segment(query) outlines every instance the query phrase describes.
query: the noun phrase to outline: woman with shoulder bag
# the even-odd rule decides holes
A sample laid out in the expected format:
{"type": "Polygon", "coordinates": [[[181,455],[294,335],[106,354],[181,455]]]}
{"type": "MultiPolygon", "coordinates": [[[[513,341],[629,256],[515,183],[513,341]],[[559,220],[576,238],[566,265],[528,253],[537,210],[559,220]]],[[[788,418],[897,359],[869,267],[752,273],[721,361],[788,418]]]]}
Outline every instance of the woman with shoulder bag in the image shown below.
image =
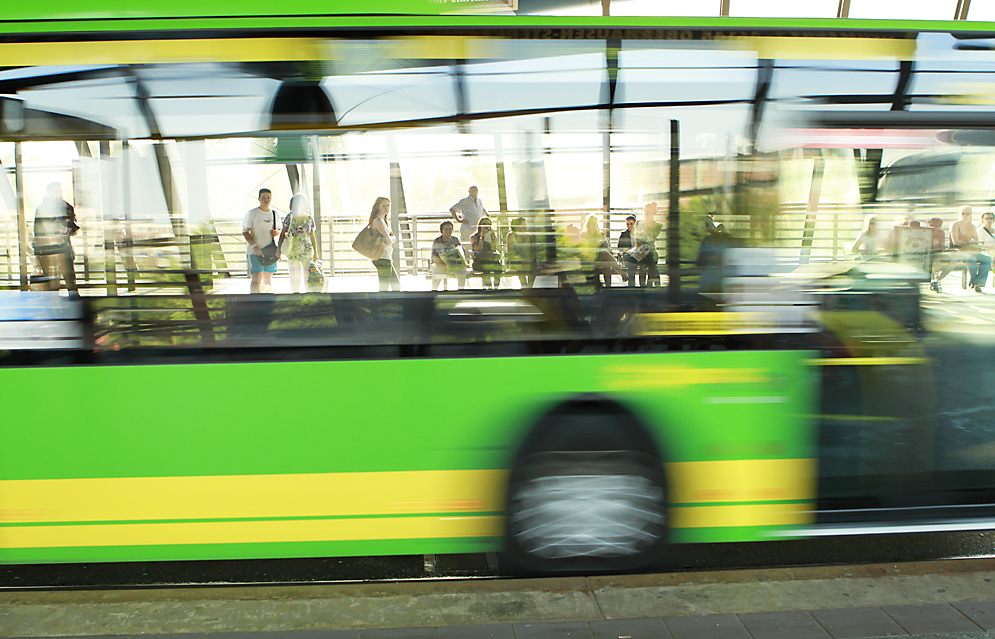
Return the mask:
{"type": "Polygon", "coordinates": [[[290,211],[283,221],[283,229],[279,238],[280,251],[288,260],[288,268],[290,275],[291,292],[296,293],[303,293],[310,263],[316,259],[315,252],[316,243],[314,234],[315,224],[313,217],[309,213],[309,201],[306,195],[298,194],[291,199],[290,211]]]}
{"type": "Polygon", "coordinates": [[[368,225],[372,232],[378,234],[383,242],[383,250],[379,258],[372,261],[377,270],[379,281],[379,290],[383,292],[389,290],[400,291],[400,285],[399,278],[392,264],[392,246],[396,238],[391,232],[385,220],[390,212],[391,203],[389,198],[381,196],[377,198],[372,208],[368,225]]]}

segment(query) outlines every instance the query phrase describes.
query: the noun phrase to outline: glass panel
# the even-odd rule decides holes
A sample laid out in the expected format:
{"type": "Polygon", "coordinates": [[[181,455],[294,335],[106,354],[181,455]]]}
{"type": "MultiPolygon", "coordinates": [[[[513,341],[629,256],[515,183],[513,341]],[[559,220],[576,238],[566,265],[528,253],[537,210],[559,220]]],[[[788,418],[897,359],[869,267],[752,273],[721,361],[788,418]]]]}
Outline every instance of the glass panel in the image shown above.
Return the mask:
{"type": "Polygon", "coordinates": [[[838,0],[808,0],[801,2],[794,0],[731,0],[729,10],[729,16],[756,17],[814,18],[836,18],[839,4],[838,0]]]}
{"type": "Polygon", "coordinates": [[[968,19],[972,21],[995,21],[995,4],[975,1],[971,5],[969,10],[968,19]]]}
{"type": "Polygon", "coordinates": [[[238,134],[260,130],[269,124],[269,108],[280,84],[279,80],[248,75],[220,65],[177,65],[143,70],[138,74],[151,98],[150,103],[163,136],[172,137],[184,136],[238,134]]]}
{"type": "Polygon", "coordinates": [[[720,4],[717,0],[713,2],[708,1],[688,2],[684,0],[612,0],[609,13],[613,16],[718,16],[720,4]]]}
{"type": "Polygon", "coordinates": [[[477,64],[465,67],[465,81],[469,110],[474,113],[537,109],[547,109],[601,104],[607,97],[603,95],[606,78],[604,52],[477,64]]]}
{"type": "Polygon", "coordinates": [[[927,2],[908,2],[901,0],[851,0],[848,18],[865,19],[894,19],[899,18],[909,20],[953,20],[958,0],[931,0],[927,2]]]}
{"type": "Polygon", "coordinates": [[[114,77],[89,80],[83,80],[19,91],[18,96],[25,99],[25,107],[71,115],[94,121],[116,128],[121,138],[147,138],[149,131],[134,99],[135,95],[134,88],[125,78],[114,77]]]}
{"type": "Polygon", "coordinates": [[[644,49],[644,43],[625,42],[619,56],[619,87],[615,103],[721,100],[748,100],[755,93],[756,61],[754,55],[725,51],[704,50],[696,48],[644,49]]]}
{"type": "Polygon", "coordinates": [[[897,63],[887,63],[892,69],[879,71],[859,70],[841,70],[822,68],[815,66],[790,67],[786,68],[779,67],[775,71],[770,93],[771,99],[782,99],[798,97],[867,95],[889,96],[893,94],[898,82],[897,63]]]}
{"type": "Polygon", "coordinates": [[[398,133],[396,139],[404,186],[407,209],[412,214],[443,214],[448,218],[450,207],[467,195],[467,188],[473,185],[478,186],[478,196],[489,213],[493,214],[499,211],[494,153],[494,137],[489,135],[458,134],[453,127],[398,133]]]}
{"type": "Polygon", "coordinates": [[[286,169],[283,164],[264,162],[274,156],[275,141],[271,138],[232,138],[206,141],[208,200],[211,217],[240,223],[245,213],[258,205],[258,189],[269,188],[273,195],[273,206],[284,212],[292,195],[286,169]]]}
{"type": "Polygon", "coordinates": [[[748,104],[737,104],[692,108],[627,109],[615,113],[612,141],[611,209],[641,209],[648,201],[662,201],[669,191],[670,121],[675,118],[680,124],[681,162],[697,159],[725,158],[736,153],[743,145],[747,131],[750,109],[748,104]]]}
{"type": "Polygon", "coordinates": [[[403,121],[451,116],[456,114],[456,91],[453,78],[448,68],[431,68],[365,73],[348,76],[337,76],[327,77],[320,83],[330,97],[339,124],[344,126],[370,123],[403,121]]]}

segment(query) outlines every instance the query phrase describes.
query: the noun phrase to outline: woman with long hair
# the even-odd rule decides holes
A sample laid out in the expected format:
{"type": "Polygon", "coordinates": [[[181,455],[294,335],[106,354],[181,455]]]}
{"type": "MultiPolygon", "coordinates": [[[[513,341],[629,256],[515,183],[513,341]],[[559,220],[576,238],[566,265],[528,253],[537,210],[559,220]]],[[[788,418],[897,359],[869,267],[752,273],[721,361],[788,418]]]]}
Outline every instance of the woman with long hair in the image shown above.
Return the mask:
{"type": "Polygon", "coordinates": [[[391,203],[389,198],[380,196],[374,202],[369,218],[369,226],[371,230],[379,234],[383,242],[383,250],[379,259],[374,259],[373,263],[377,270],[379,281],[379,288],[381,292],[391,290],[400,292],[400,284],[398,275],[392,264],[392,246],[396,238],[391,232],[385,218],[390,214],[391,203]]]}
{"type": "Polygon", "coordinates": [[[587,216],[581,236],[581,243],[584,248],[585,257],[591,258],[596,286],[600,289],[602,278],[604,279],[604,286],[610,288],[612,272],[618,273],[624,281],[628,279],[628,275],[611,253],[608,241],[601,231],[597,214],[591,214],[587,216]]]}
{"type": "Polygon", "coordinates": [[[283,221],[283,228],[278,242],[281,252],[287,258],[290,277],[291,291],[295,293],[303,293],[310,262],[316,259],[315,248],[317,244],[314,235],[315,223],[309,211],[309,200],[305,194],[297,194],[291,199],[290,211],[283,221]]]}
{"type": "Polygon", "coordinates": [[[484,217],[478,222],[477,231],[470,237],[473,260],[472,267],[474,271],[482,274],[482,282],[485,289],[497,289],[500,283],[501,262],[500,257],[494,248],[496,241],[496,236],[492,230],[492,223],[490,218],[484,217]]]}

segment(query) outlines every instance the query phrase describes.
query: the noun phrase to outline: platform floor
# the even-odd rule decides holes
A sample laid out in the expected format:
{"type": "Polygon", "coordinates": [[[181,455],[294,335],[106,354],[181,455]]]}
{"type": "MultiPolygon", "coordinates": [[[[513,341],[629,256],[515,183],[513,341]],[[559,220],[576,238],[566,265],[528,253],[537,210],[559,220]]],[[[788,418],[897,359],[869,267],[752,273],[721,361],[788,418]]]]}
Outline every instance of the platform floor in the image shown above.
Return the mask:
{"type": "Polygon", "coordinates": [[[157,589],[0,592],[0,637],[173,636],[207,639],[751,639],[864,638],[886,636],[947,637],[995,637],[995,559],[968,559],[918,563],[657,574],[612,577],[437,581],[260,587],[200,587],[157,589]]]}

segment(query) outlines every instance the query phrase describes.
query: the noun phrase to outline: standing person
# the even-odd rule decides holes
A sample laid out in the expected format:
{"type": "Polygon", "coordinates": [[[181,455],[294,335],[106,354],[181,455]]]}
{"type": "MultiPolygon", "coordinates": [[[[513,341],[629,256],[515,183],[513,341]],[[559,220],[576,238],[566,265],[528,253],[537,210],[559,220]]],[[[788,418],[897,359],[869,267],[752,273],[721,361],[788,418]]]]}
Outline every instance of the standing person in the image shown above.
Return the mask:
{"type": "Polygon", "coordinates": [[[500,274],[501,267],[500,258],[494,248],[496,238],[491,226],[491,219],[484,217],[478,222],[477,232],[470,236],[473,258],[472,269],[482,274],[482,281],[485,289],[497,288],[500,281],[500,274]]]}
{"type": "Polygon", "coordinates": [[[518,217],[511,221],[511,230],[506,237],[507,259],[509,270],[518,276],[521,288],[530,288],[534,280],[537,268],[537,248],[534,236],[528,233],[528,223],[524,217],[518,217]]]}
{"type": "Polygon", "coordinates": [[[472,233],[474,233],[479,222],[488,214],[482,202],[478,197],[478,186],[470,186],[468,190],[468,196],[463,198],[449,209],[453,219],[461,224],[460,231],[460,239],[464,242],[468,242],[472,233]]]}
{"type": "Polygon", "coordinates": [[[281,254],[285,255],[288,260],[288,268],[290,276],[291,292],[296,293],[303,293],[309,269],[309,263],[316,259],[315,249],[317,245],[314,234],[315,228],[315,222],[309,211],[309,201],[306,195],[298,194],[291,199],[290,211],[283,220],[279,243],[281,254]]]}
{"type": "Polygon", "coordinates": [[[379,234],[384,243],[382,253],[379,259],[374,259],[373,263],[377,270],[379,282],[379,288],[381,292],[391,290],[400,292],[400,284],[398,275],[392,264],[392,254],[395,237],[391,232],[386,220],[391,208],[391,201],[386,197],[381,196],[376,199],[371,211],[368,223],[372,231],[379,234]]]}
{"type": "Polygon", "coordinates": [[[961,251],[967,264],[970,277],[969,286],[979,293],[983,292],[982,288],[987,280],[992,262],[991,257],[981,251],[977,231],[971,220],[973,211],[970,206],[965,205],[960,208],[960,219],[951,225],[950,236],[952,246],[961,251]]]}
{"type": "Polygon", "coordinates": [[[247,244],[247,252],[251,281],[249,293],[272,292],[272,274],[277,271],[276,263],[264,266],[260,260],[262,250],[275,242],[280,231],[276,229],[276,210],[269,207],[273,196],[268,188],[261,188],[258,194],[259,206],[247,212],[243,220],[242,228],[247,244]]]}
{"type": "Polygon", "coordinates": [[[655,218],[658,211],[658,204],[654,200],[644,206],[644,220],[637,224],[636,233],[640,240],[649,246],[649,254],[641,261],[641,266],[645,266],[646,274],[643,286],[647,287],[660,285],[660,274],[658,266],[659,255],[656,249],[656,241],[662,229],[662,224],[658,223],[655,218]]]}
{"type": "Polygon", "coordinates": [[[62,185],[56,181],[47,185],[45,196],[35,212],[34,233],[34,251],[49,282],[48,286],[50,290],[58,290],[60,285],[58,279],[60,275],[65,282],[68,292],[76,294],[77,288],[74,267],[74,254],[70,238],[76,234],[80,228],[77,223],[74,207],[62,198],[62,185]]]}
{"type": "Polygon", "coordinates": [[[446,290],[446,278],[450,275],[456,277],[459,289],[465,288],[466,276],[466,263],[462,251],[460,240],[453,235],[454,226],[451,220],[447,219],[440,224],[440,235],[433,242],[431,253],[432,267],[432,289],[434,290],[441,285],[441,290],[446,290]]]}

